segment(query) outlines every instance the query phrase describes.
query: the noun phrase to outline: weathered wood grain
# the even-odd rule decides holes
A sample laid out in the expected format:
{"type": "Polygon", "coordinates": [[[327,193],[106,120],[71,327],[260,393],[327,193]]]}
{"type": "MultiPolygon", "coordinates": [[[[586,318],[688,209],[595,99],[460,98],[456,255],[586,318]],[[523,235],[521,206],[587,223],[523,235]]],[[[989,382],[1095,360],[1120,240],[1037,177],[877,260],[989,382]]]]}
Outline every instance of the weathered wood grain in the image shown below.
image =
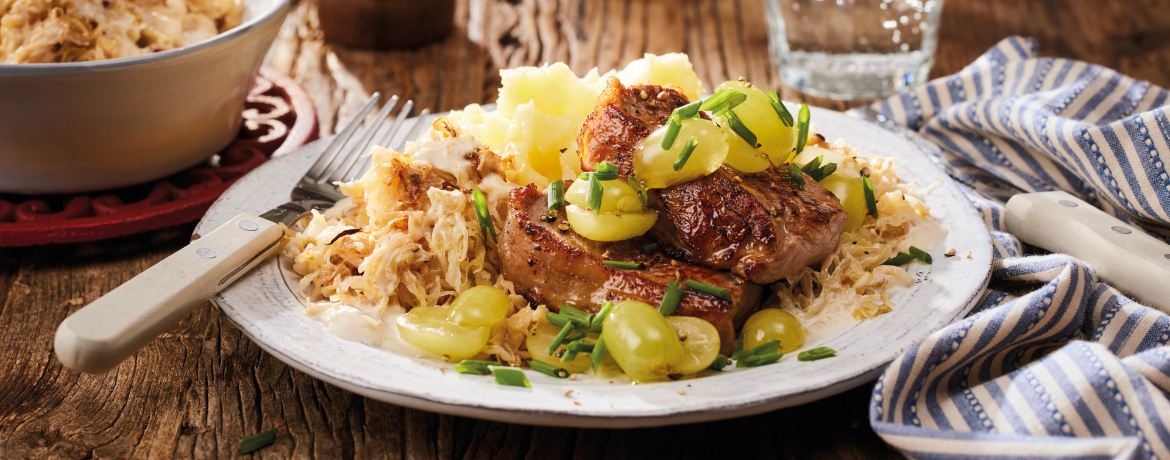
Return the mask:
{"type": "MultiPolygon", "coordinates": [[[[804,406],[736,420],[654,429],[622,430],[580,430],[511,425],[416,411],[363,398],[317,381],[280,363],[246,339],[213,306],[204,306],[111,373],[94,377],[63,370],[52,354],[52,336],[61,319],[186,244],[191,224],[161,231],[97,243],[0,250],[0,458],[104,458],[233,457],[239,438],[266,428],[280,428],[277,444],[253,455],[258,458],[319,457],[323,458],[464,459],[513,458],[545,459],[736,458],[897,458],[867,424],[869,386],[804,406]]],[[[411,50],[381,52],[332,46],[322,39],[313,4],[296,5],[267,59],[303,84],[316,103],[324,135],[350,116],[373,91],[415,99],[417,110],[441,111],[494,100],[501,68],[564,60],[577,72],[618,67],[646,53],[687,52],[707,85],[743,75],[762,87],[777,88],[781,84],[768,56],[762,3],[758,0],[676,2],[668,0],[459,0],[456,13],[456,32],[445,41],[411,50]]],[[[1036,36],[1043,52],[1107,65],[1159,85],[1170,86],[1170,1],[1046,0],[947,0],[934,76],[956,72],[1006,35],[1036,36]]],[[[838,109],[857,104],[806,98],[786,88],[783,97],[838,109]]]]}

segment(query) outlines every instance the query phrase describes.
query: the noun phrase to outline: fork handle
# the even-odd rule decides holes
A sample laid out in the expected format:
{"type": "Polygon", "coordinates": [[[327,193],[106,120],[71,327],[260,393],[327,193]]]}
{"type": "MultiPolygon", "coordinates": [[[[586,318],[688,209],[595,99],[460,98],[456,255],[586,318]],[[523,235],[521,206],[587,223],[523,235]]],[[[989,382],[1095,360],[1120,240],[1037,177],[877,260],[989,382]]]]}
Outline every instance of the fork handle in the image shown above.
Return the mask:
{"type": "Polygon", "coordinates": [[[108,372],[140,348],[178,322],[197,306],[226,287],[279,249],[283,233],[279,225],[251,215],[241,214],[66,318],[58,328],[55,339],[55,351],[58,358],[65,366],[78,371],[96,373],[108,372]]]}

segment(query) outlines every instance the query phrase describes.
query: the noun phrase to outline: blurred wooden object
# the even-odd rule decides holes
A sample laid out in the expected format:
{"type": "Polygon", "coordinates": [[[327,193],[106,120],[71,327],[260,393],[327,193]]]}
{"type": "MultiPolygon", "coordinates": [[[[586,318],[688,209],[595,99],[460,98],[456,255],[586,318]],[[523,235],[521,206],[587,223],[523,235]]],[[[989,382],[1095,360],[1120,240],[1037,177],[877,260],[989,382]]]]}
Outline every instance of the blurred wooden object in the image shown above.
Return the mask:
{"type": "Polygon", "coordinates": [[[414,47],[434,42],[448,35],[453,29],[453,16],[455,8],[455,0],[318,0],[317,7],[321,29],[329,41],[344,45],[381,49],[397,49],[414,47]]]}
{"type": "MultiPolygon", "coordinates": [[[[262,352],[212,307],[205,306],[108,375],[81,375],[62,369],[51,353],[53,332],[63,318],[183,246],[192,228],[184,226],[101,243],[0,249],[0,457],[231,457],[241,437],[269,428],[280,428],[276,444],[251,455],[257,458],[546,458],[567,459],[677,457],[708,458],[899,458],[869,427],[867,417],[871,385],[800,407],[729,421],[640,430],[579,430],[504,424],[416,411],[364,398],[311,379],[262,352]]],[[[618,67],[646,53],[687,52],[702,79],[710,85],[741,75],[762,86],[779,86],[766,47],[766,32],[760,0],[458,0],[455,9],[455,31],[443,41],[411,50],[375,51],[327,44],[314,6],[302,3],[291,13],[267,60],[299,80],[315,100],[323,137],[352,114],[371,91],[396,94],[439,112],[494,100],[501,68],[565,60],[577,72],[618,67]]],[[[934,75],[955,73],[1008,34],[1036,37],[1043,53],[1102,64],[1161,86],[1170,86],[1170,1],[1050,0],[1041,3],[1010,0],[946,0],[934,75]]],[[[839,109],[851,105],[834,101],[811,100],[816,104],[839,109]]],[[[785,99],[805,100],[786,88],[785,99]]]]}

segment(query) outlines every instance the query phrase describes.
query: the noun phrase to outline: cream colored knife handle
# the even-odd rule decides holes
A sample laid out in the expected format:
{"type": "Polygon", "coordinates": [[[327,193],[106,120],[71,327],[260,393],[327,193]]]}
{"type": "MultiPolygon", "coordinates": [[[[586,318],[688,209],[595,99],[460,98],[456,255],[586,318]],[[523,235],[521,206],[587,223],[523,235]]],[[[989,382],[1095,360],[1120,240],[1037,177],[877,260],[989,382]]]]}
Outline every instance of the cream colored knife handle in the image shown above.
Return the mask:
{"type": "Polygon", "coordinates": [[[258,217],[242,214],[163,260],[65,319],[56,331],[55,350],[58,358],[66,367],[83,372],[99,373],[108,371],[183,318],[195,307],[224,288],[277,250],[282,237],[281,226],[258,217]]]}
{"type": "Polygon", "coordinates": [[[1068,254],[1092,264],[1101,278],[1115,287],[1131,294],[1145,304],[1170,313],[1170,246],[1139,229],[1127,224],[1065,192],[1021,193],[1011,198],[1006,207],[1006,230],[1028,243],[1053,252],[1068,254]]]}

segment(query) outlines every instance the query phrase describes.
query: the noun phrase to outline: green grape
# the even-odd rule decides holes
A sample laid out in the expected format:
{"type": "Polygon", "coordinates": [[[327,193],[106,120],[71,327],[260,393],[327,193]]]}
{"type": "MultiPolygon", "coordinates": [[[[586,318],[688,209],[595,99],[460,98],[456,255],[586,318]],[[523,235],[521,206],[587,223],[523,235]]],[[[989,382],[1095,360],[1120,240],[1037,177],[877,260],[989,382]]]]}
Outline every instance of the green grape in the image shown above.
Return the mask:
{"type": "MultiPolygon", "coordinates": [[[[747,96],[746,100],[732,110],[744,124],[757,137],[758,150],[768,157],[774,165],[780,165],[788,157],[795,145],[796,135],[795,127],[785,126],[776,112],[766,94],[761,90],[742,81],[727,81],[716,88],[715,92],[728,88],[738,90],[747,96]]],[[[724,120],[721,125],[726,124],[724,120]]]]}
{"type": "Polygon", "coordinates": [[[610,242],[623,240],[643,235],[653,226],[658,216],[656,212],[652,211],[616,214],[617,213],[604,213],[598,214],[576,205],[569,205],[565,207],[567,220],[575,232],[585,238],[596,241],[610,242]]]}
{"type": "Polygon", "coordinates": [[[720,127],[727,137],[729,144],[729,150],[725,162],[730,166],[735,169],[745,173],[754,173],[762,171],[768,168],[771,164],[769,158],[762,152],[749,145],[734,132],[727,123],[721,123],[720,127]]]}
{"type": "MultiPolygon", "coordinates": [[[[533,331],[529,333],[526,342],[527,348],[533,359],[565,369],[572,373],[582,373],[591,368],[591,356],[586,353],[579,353],[572,361],[561,362],[560,357],[548,354],[548,347],[562,329],[542,320],[533,331]]],[[[593,345],[596,341],[596,334],[588,334],[585,342],[593,345]]],[[[558,352],[568,349],[567,341],[558,347],[558,352]]]]}
{"type": "Polygon", "coordinates": [[[399,317],[397,323],[400,336],[408,343],[436,356],[446,356],[451,361],[458,361],[478,354],[485,346],[489,338],[490,328],[461,326],[453,323],[447,319],[449,309],[437,307],[423,307],[419,306],[399,317]]]}
{"type": "Polygon", "coordinates": [[[653,307],[643,302],[631,301],[622,301],[615,305],[604,323],[602,336],[606,342],[608,353],[612,355],[624,372],[635,382],[644,382],[660,380],[672,375],[681,375],[679,368],[684,353],[683,348],[674,330],[662,315],[653,307]]]}
{"type": "Polygon", "coordinates": [[[843,231],[848,232],[856,230],[864,220],[867,213],[867,206],[863,186],[863,181],[858,177],[853,177],[843,174],[833,174],[819,182],[838,198],[848,215],[843,231]]]}
{"type": "MultiPolygon", "coordinates": [[[[603,191],[600,213],[642,212],[644,207],[636,191],[623,180],[600,181],[603,191]]],[[[588,210],[588,198],[589,180],[575,180],[565,193],[565,201],[588,210]]]]}
{"type": "Polygon", "coordinates": [[[726,135],[712,121],[695,118],[682,120],[680,132],[670,149],[664,151],[661,145],[666,132],[666,127],[657,130],[649,135],[636,149],[634,157],[634,167],[636,175],[647,189],[663,188],[687,182],[711,174],[723,164],[728,154],[728,141],[726,135]],[[695,137],[698,144],[680,171],[674,171],[674,164],[690,137],[695,137]]]}
{"type": "Polygon", "coordinates": [[[741,332],[744,338],[743,350],[750,350],[770,340],[778,340],[780,344],[780,352],[789,353],[798,350],[803,344],[807,335],[806,331],[797,318],[786,311],[774,308],[764,308],[752,315],[745,324],[741,332]]]}
{"type": "Polygon", "coordinates": [[[485,285],[473,287],[458,295],[449,309],[448,320],[457,325],[471,327],[490,327],[504,319],[511,308],[512,304],[506,293],[494,287],[485,285]]]}
{"type": "Polygon", "coordinates": [[[720,348],[720,340],[718,332],[712,324],[700,318],[679,316],[672,316],[664,318],[677,335],[683,348],[683,354],[678,367],[679,372],[688,375],[697,373],[709,367],[718,356],[720,348]]]}

